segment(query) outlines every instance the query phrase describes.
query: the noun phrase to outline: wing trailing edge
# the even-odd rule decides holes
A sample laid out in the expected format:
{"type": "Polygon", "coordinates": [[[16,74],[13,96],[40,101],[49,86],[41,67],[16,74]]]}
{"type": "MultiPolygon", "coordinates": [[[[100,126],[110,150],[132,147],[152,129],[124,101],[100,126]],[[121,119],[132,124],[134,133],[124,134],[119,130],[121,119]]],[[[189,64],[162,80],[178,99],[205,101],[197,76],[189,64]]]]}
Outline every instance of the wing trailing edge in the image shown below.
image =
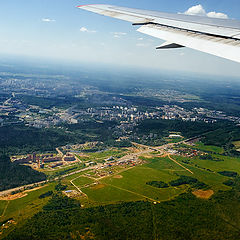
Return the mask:
{"type": "Polygon", "coordinates": [[[185,14],[178,14],[164,13],[160,12],[126,8],[109,5],[82,5],[77,7],[79,8],[103,15],[123,20],[130,22],[134,25],[139,25],[140,27],[137,31],[166,41],[168,42],[163,44],[156,49],[178,48],[185,46],[197,50],[234,61],[240,62],[240,21],[225,19],[219,19],[206,17],[183,15],[185,14]]]}

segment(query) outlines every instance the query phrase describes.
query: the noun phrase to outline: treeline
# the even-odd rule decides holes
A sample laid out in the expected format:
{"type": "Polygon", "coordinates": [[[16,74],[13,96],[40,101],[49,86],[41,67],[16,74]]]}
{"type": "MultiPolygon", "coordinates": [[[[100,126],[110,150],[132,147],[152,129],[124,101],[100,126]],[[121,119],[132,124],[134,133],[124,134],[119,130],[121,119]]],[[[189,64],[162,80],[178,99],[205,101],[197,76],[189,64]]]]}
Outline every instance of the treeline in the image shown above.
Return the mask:
{"type": "Polygon", "coordinates": [[[10,161],[9,157],[4,155],[0,155],[0,191],[13,188],[24,185],[42,181],[46,179],[46,175],[43,173],[34,170],[30,167],[22,165],[19,165],[10,161]]]}
{"type": "Polygon", "coordinates": [[[42,97],[26,95],[21,95],[16,97],[24,103],[30,105],[36,105],[42,108],[49,109],[53,107],[64,108],[70,107],[71,106],[75,104],[80,104],[85,101],[84,100],[80,98],[77,98],[69,96],[64,96],[59,98],[57,97],[42,97]]]}
{"type": "Polygon", "coordinates": [[[45,129],[45,128],[40,129],[26,126],[22,125],[18,126],[6,126],[0,128],[0,153],[12,155],[33,153],[34,152],[55,152],[56,147],[63,146],[69,144],[83,143],[87,141],[101,141],[105,143],[105,145],[122,147],[123,146],[129,146],[132,144],[128,141],[124,141],[116,142],[113,136],[112,129],[117,124],[114,122],[108,121],[101,123],[91,121],[91,122],[75,124],[73,125],[68,124],[64,124],[62,129],[54,128],[45,129]]]}
{"type": "Polygon", "coordinates": [[[47,152],[55,151],[55,148],[61,145],[64,145],[73,142],[77,141],[77,137],[67,134],[63,130],[55,129],[39,129],[25,126],[6,126],[0,128],[0,152],[3,152],[5,154],[25,154],[35,152],[44,152],[49,151],[47,152]]]}
{"type": "Polygon", "coordinates": [[[200,189],[205,188],[208,186],[205,183],[201,182],[197,179],[192,177],[187,176],[183,176],[183,175],[178,178],[178,179],[170,181],[169,184],[169,185],[174,186],[179,186],[187,184],[189,184],[191,187],[200,189]]]}
{"type": "Polygon", "coordinates": [[[233,141],[237,141],[240,140],[240,129],[238,126],[231,124],[226,124],[226,125],[216,130],[205,135],[205,137],[201,140],[204,144],[209,145],[213,145],[221,147],[223,147],[225,151],[225,154],[233,156],[240,157],[240,152],[236,151],[235,147],[232,143],[233,141]]]}
{"type": "Polygon", "coordinates": [[[170,186],[166,183],[162,181],[148,181],[150,182],[146,182],[146,184],[154,187],[161,188],[166,188],[170,186]]]}
{"type": "Polygon", "coordinates": [[[232,240],[239,240],[239,229],[240,215],[235,212],[240,207],[239,196],[239,182],[236,182],[232,190],[226,191],[220,191],[213,196],[210,200],[202,200],[189,193],[181,195],[174,200],[160,203],[155,205],[150,202],[131,202],[114,205],[109,205],[92,208],[80,208],[79,204],[74,200],[68,199],[58,194],[54,196],[44,208],[44,209],[26,222],[20,225],[4,239],[7,240],[24,240],[29,239],[33,240],[46,239],[83,239],[114,240],[130,239],[135,240],[152,240],[156,239],[161,240],[180,240],[184,239],[193,240],[197,239],[232,240]]]}
{"type": "Polygon", "coordinates": [[[238,175],[238,173],[233,171],[222,171],[218,172],[218,173],[224,176],[236,178],[235,177],[239,176],[238,175]]]}
{"type": "Polygon", "coordinates": [[[208,124],[204,122],[194,122],[178,120],[146,120],[142,122],[136,127],[136,132],[141,135],[152,133],[156,134],[163,137],[169,135],[169,131],[181,132],[184,137],[188,138],[197,136],[204,133],[218,129],[221,126],[218,124],[208,124]]]}

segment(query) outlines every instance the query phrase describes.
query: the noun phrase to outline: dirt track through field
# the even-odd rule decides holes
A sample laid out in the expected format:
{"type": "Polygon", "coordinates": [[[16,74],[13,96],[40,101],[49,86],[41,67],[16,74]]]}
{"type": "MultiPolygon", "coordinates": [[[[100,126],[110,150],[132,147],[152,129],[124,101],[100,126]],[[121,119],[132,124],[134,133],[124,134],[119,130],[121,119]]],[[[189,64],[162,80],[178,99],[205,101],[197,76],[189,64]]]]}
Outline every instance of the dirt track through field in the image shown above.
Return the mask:
{"type": "Polygon", "coordinates": [[[178,162],[169,155],[171,154],[168,154],[169,159],[171,160],[183,168],[187,171],[191,173],[191,174],[195,174],[193,172],[178,162]]]}
{"type": "Polygon", "coordinates": [[[8,201],[1,216],[0,217],[0,218],[4,216],[8,207],[8,206],[10,202],[11,201],[8,201]]]}
{"type": "Polygon", "coordinates": [[[146,196],[132,191],[119,187],[115,186],[116,185],[107,184],[106,185],[119,189],[119,190],[126,191],[135,195],[137,195],[146,199],[151,200],[151,201],[160,203],[160,201],[156,200],[146,196]]]}

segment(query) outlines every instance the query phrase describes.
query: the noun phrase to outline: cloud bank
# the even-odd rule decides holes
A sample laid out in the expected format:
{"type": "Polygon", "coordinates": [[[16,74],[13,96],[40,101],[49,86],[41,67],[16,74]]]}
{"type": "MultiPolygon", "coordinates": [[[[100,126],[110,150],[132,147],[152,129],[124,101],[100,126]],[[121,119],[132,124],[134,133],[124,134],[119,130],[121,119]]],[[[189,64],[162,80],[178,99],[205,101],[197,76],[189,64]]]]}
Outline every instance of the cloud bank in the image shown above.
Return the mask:
{"type": "Polygon", "coordinates": [[[95,33],[98,31],[92,30],[90,30],[85,27],[81,27],[80,30],[81,32],[90,33],[95,33]]]}
{"type": "Polygon", "coordinates": [[[42,22],[55,22],[57,20],[53,19],[47,18],[42,18],[42,22]]]}
{"type": "Polygon", "coordinates": [[[121,38],[119,37],[124,36],[128,34],[124,32],[111,32],[112,35],[113,33],[113,37],[116,38],[121,38]]]}
{"type": "Polygon", "coordinates": [[[205,16],[213,18],[219,18],[226,19],[229,17],[226,14],[218,12],[213,11],[211,12],[206,12],[206,11],[202,6],[201,4],[197,5],[190,7],[186,12],[185,10],[184,14],[191,15],[205,16]]]}

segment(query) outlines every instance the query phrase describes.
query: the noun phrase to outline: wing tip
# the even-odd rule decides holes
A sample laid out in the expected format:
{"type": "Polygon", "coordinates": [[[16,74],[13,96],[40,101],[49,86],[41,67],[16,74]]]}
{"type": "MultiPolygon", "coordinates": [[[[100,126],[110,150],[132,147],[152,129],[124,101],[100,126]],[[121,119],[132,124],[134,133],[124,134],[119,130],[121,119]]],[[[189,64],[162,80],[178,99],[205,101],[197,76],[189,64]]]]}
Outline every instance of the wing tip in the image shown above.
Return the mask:
{"type": "Polygon", "coordinates": [[[89,6],[94,6],[101,5],[105,5],[103,4],[87,4],[83,5],[79,5],[75,7],[80,8],[81,8],[89,6]]]}

